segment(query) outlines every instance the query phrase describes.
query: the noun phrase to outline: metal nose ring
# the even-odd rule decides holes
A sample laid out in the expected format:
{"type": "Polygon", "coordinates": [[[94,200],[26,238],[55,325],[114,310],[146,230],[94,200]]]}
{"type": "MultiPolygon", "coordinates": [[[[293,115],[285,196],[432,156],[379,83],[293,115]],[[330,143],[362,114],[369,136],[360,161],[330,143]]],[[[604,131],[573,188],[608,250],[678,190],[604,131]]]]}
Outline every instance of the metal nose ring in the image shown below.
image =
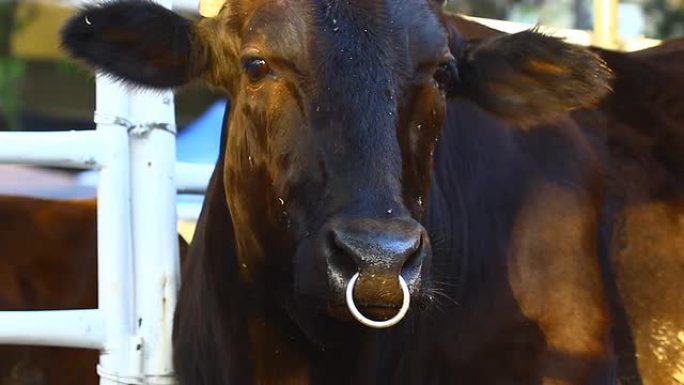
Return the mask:
{"type": "Polygon", "coordinates": [[[398,277],[403,296],[403,303],[398,313],[390,319],[383,321],[376,321],[368,318],[359,311],[354,302],[353,291],[355,284],[360,274],[357,271],[351,278],[347,285],[345,298],[348,309],[357,321],[366,326],[374,328],[387,328],[396,324],[402,320],[408,311],[410,302],[410,293],[407,285],[401,274],[398,277]]]}

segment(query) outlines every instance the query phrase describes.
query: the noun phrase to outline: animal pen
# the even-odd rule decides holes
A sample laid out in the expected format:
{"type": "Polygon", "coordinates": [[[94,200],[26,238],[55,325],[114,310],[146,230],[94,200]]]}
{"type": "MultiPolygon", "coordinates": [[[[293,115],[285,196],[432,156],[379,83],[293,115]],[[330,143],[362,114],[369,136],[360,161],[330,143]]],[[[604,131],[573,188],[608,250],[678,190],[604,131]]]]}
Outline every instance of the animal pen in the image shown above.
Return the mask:
{"type": "Polygon", "coordinates": [[[97,370],[103,384],[173,384],[171,357],[171,326],[179,275],[176,223],[176,189],[203,190],[208,182],[196,171],[199,166],[175,164],[175,127],[173,95],[169,92],[134,91],[103,76],[97,76],[95,130],[75,132],[32,133],[16,132],[0,134],[2,145],[1,162],[99,169],[98,197],[98,308],[83,310],[23,311],[0,312],[0,344],[45,345],[97,349],[102,352],[97,370]]]}
{"type": "MultiPolygon", "coordinates": [[[[99,171],[98,195],[98,308],[80,310],[22,311],[0,311],[0,344],[59,346],[98,349],[101,353],[97,369],[101,385],[130,384],[175,384],[171,358],[171,330],[179,279],[178,245],[176,227],[177,214],[176,197],[177,190],[202,191],[207,186],[208,169],[214,166],[180,164],[175,162],[175,125],[173,92],[143,91],[125,86],[103,75],[98,75],[96,82],[95,130],[42,133],[14,132],[0,134],[0,162],[79,168],[91,168],[99,171]]],[[[599,10],[607,9],[613,12],[597,12],[597,17],[607,20],[596,25],[602,33],[594,35],[594,42],[609,46],[615,43],[615,2],[611,0],[597,0],[599,10]]],[[[489,25],[509,32],[530,27],[490,21],[489,25]]],[[[563,35],[578,43],[589,43],[586,32],[577,31],[563,35]]],[[[163,5],[170,7],[172,0],[162,0],[163,5]]]]}
{"type": "MultiPolygon", "coordinates": [[[[97,370],[101,385],[128,384],[174,384],[171,356],[171,330],[179,279],[178,243],[176,227],[176,190],[203,191],[208,183],[206,166],[175,163],[175,122],[173,93],[134,89],[99,74],[96,80],[95,130],[40,133],[18,132],[0,133],[0,162],[52,166],[95,169],[100,172],[97,192],[98,236],[98,309],[37,311],[0,311],[0,344],[42,345],[98,349],[101,353],[97,370]]],[[[170,8],[171,0],[165,0],[164,5],[170,8]]]]}

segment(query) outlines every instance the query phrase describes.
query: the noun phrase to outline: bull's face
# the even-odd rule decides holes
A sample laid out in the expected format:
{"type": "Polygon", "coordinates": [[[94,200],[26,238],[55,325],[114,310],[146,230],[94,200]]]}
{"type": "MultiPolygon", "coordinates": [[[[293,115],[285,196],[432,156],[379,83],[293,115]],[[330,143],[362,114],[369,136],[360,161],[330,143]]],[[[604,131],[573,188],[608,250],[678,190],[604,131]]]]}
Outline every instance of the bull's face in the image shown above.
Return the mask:
{"type": "Polygon", "coordinates": [[[388,325],[369,322],[391,319],[412,296],[420,296],[426,284],[430,255],[430,239],[420,223],[430,177],[432,150],[444,117],[446,84],[457,76],[455,61],[448,48],[447,34],[427,2],[415,2],[405,9],[362,2],[354,8],[331,3],[279,2],[247,3],[227,5],[213,23],[238,26],[229,34],[239,36],[232,65],[242,70],[229,86],[233,91],[224,180],[233,219],[237,229],[239,253],[246,275],[272,269],[292,276],[290,289],[299,302],[313,301],[334,315],[346,316],[349,307],[359,319],[371,325],[388,325]],[[234,14],[232,7],[240,7],[242,13],[234,14]],[[417,17],[407,20],[406,11],[417,17]]]}
{"type": "Polygon", "coordinates": [[[73,19],[65,30],[65,45],[75,54],[120,77],[156,87],[176,86],[198,76],[228,91],[231,97],[230,127],[224,160],[224,185],[236,235],[238,261],[244,281],[267,285],[296,318],[310,312],[348,319],[350,314],[366,325],[385,328],[400,320],[410,303],[430,298],[430,239],[421,222],[426,209],[434,146],[444,122],[447,95],[466,96],[506,121],[528,125],[595,102],[604,92],[606,75],[597,59],[586,51],[531,32],[499,38],[464,53],[458,34],[438,5],[426,0],[378,1],[274,1],[230,0],[203,4],[213,11],[211,17],[194,24],[147,2],[116,2],[89,9],[73,19]]]}

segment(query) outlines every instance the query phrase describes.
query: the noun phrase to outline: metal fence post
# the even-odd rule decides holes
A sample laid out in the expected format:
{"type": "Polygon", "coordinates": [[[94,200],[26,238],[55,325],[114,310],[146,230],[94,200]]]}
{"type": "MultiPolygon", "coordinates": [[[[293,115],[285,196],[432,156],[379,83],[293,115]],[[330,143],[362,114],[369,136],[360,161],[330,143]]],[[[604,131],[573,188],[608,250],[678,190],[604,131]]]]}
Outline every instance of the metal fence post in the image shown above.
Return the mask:
{"type": "Polygon", "coordinates": [[[147,92],[131,95],[132,113],[135,124],[130,136],[133,215],[133,245],[136,303],[135,310],[136,330],[142,341],[142,372],[145,384],[174,384],[171,356],[171,331],[179,278],[178,239],[176,228],[175,139],[175,121],[173,95],[170,91],[162,94],[147,92]]]}
{"type": "Polygon", "coordinates": [[[133,322],[133,306],[134,302],[132,257],[131,228],[130,172],[128,131],[130,126],[128,119],[128,93],[122,84],[113,81],[105,75],[98,75],[96,83],[96,104],[95,121],[97,125],[97,131],[103,142],[103,157],[105,161],[99,176],[98,193],[98,306],[105,322],[105,336],[104,347],[101,351],[98,370],[101,385],[132,384],[140,383],[132,374],[135,367],[134,359],[133,322]]]}

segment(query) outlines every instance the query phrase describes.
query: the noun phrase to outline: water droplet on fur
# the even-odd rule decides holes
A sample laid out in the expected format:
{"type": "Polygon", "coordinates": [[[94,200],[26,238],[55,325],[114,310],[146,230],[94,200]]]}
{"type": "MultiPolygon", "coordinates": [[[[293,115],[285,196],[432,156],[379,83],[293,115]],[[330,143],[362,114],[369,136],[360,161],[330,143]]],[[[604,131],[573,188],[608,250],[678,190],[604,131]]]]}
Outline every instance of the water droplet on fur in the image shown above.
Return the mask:
{"type": "Polygon", "coordinates": [[[332,20],[333,24],[337,24],[337,20],[335,19],[332,20]]]}
{"type": "Polygon", "coordinates": [[[284,206],[285,202],[284,199],[283,199],[279,197],[278,200],[282,206],[283,204],[284,206]]]}
{"type": "Polygon", "coordinates": [[[251,168],[252,167],[254,166],[254,162],[252,157],[250,154],[248,157],[248,161],[251,168]]]}
{"type": "Polygon", "coordinates": [[[419,124],[416,126],[419,131],[422,129],[422,124],[419,124]]]}
{"type": "Polygon", "coordinates": [[[422,207],[423,205],[423,201],[422,196],[419,195],[417,201],[418,205],[422,207]]]}
{"type": "Polygon", "coordinates": [[[87,14],[84,18],[85,23],[88,25],[92,25],[92,23],[88,15],[87,14]]]}
{"type": "Polygon", "coordinates": [[[317,105],[315,110],[317,111],[315,112],[320,112],[320,107],[321,106],[317,105]]]}
{"type": "Polygon", "coordinates": [[[245,263],[243,263],[241,264],[242,268],[245,268],[246,270],[247,266],[245,263]]]}
{"type": "Polygon", "coordinates": [[[334,27],[333,30],[333,32],[338,32],[339,31],[339,27],[334,27]]]}
{"type": "Polygon", "coordinates": [[[389,209],[385,212],[389,215],[391,215],[393,211],[393,209],[389,208],[391,209],[389,209]]]}
{"type": "Polygon", "coordinates": [[[282,217],[285,222],[286,228],[288,228],[288,230],[291,226],[291,221],[287,212],[286,211],[282,211],[281,216],[282,214],[282,217]]]}
{"type": "Polygon", "coordinates": [[[386,97],[389,101],[393,100],[393,94],[391,89],[386,89],[385,91],[385,95],[386,97]]]}

